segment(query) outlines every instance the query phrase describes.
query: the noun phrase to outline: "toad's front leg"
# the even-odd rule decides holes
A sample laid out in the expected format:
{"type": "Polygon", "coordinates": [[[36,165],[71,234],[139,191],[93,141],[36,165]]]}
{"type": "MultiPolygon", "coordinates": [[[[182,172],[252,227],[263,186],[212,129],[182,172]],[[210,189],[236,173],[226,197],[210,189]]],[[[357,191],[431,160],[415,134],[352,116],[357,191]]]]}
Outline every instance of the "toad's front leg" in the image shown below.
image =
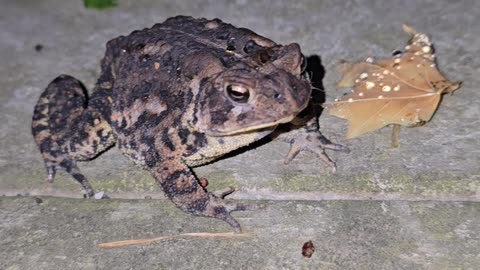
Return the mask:
{"type": "Polygon", "coordinates": [[[336,173],[336,165],[328,156],[325,152],[326,149],[340,152],[349,153],[350,151],[347,147],[342,145],[333,143],[320,133],[318,122],[316,117],[311,117],[307,122],[297,117],[291,124],[284,127],[286,130],[275,131],[273,136],[280,140],[290,144],[290,149],[285,160],[285,164],[290,163],[300,151],[307,151],[316,154],[319,159],[330,169],[332,173],[336,173]]]}
{"type": "Polygon", "coordinates": [[[325,152],[326,149],[340,152],[349,153],[349,149],[342,145],[333,143],[324,136],[323,136],[319,130],[309,130],[305,128],[299,128],[278,136],[278,139],[290,143],[290,149],[285,160],[285,164],[290,163],[300,151],[307,151],[316,154],[319,159],[330,169],[332,173],[336,173],[336,167],[335,163],[331,160],[325,152]]]}
{"type": "Polygon", "coordinates": [[[257,210],[257,206],[253,205],[245,205],[222,199],[227,193],[217,195],[206,191],[199,183],[196,178],[187,166],[178,161],[168,161],[161,164],[153,169],[152,173],[156,180],[159,186],[161,186],[167,196],[181,209],[186,212],[201,216],[211,217],[223,220],[232,226],[238,232],[242,231],[240,225],[230,214],[233,211],[257,210]]]}

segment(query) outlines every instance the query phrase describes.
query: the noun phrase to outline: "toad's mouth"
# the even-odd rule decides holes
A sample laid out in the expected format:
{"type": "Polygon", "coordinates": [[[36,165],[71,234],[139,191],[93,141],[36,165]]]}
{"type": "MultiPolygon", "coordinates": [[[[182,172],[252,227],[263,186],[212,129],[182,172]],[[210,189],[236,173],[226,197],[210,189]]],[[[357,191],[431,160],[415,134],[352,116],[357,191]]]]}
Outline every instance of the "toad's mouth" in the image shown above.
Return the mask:
{"type": "Polygon", "coordinates": [[[301,105],[297,104],[294,108],[290,108],[290,112],[282,113],[284,117],[279,119],[276,117],[270,117],[270,119],[263,119],[264,121],[260,120],[252,121],[251,120],[250,125],[246,125],[241,128],[241,124],[245,124],[245,122],[238,123],[228,123],[224,122],[223,125],[208,125],[211,127],[207,130],[203,129],[202,132],[207,135],[212,137],[231,136],[248,133],[259,132],[263,130],[273,130],[278,125],[291,122],[293,119],[307,107],[309,103],[309,99],[306,99],[301,105]],[[228,128],[233,126],[237,128],[228,128]]]}
{"type": "Polygon", "coordinates": [[[205,133],[208,135],[213,137],[224,136],[230,136],[244,133],[248,133],[250,132],[268,128],[271,127],[272,129],[276,127],[277,125],[286,123],[290,122],[294,119],[296,115],[291,115],[284,118],[280,119],[276,121],[254,125],[240,129],[236,129],[238,130],[224,132],[216,130],[211,130],[205,133]]]}

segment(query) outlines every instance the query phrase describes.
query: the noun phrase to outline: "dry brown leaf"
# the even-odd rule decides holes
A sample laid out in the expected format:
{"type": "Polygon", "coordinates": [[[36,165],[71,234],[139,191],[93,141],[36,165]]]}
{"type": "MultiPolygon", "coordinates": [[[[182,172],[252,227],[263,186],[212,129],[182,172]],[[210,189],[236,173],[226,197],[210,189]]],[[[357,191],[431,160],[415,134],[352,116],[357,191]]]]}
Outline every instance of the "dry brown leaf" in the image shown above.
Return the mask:
{"type": "Polygon", "coordinates": [[[433,48],[428,36],[422,33],[418,33],[407,25],[403,25],[403,30],[412,36],[403,52],[395,52],[393,57],[379,60],[374,60],[371,56],[363,62],[352,64],[344,63],[339,66],[339,70],[343,75],[342,79],[338,82],[337,87],[352,87],[352,92],[332,102],[323,105],[330,110],[330,114],[348,120],[349,126],[346,137],[350,139],[360,135],[392,124],[410,127],[421,125],[430,120],[440,101],[442,94],[451,93],[460,87],[460,82],[452,83],[443,77],[436,66],[433,48]]]}

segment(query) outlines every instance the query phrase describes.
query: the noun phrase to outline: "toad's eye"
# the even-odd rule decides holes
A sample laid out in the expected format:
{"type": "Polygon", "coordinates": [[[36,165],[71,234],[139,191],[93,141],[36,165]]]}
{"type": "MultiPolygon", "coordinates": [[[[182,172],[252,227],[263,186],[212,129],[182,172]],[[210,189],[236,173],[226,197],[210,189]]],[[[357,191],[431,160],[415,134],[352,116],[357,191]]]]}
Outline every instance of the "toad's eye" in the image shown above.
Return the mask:
{"type": "Polygon", "coordinates": [[[245,87],[237,85],[228,85],[224,88],[228,96],[232,101],[240,103],[247,103],[250,96],[249,90],[245,87]]]}

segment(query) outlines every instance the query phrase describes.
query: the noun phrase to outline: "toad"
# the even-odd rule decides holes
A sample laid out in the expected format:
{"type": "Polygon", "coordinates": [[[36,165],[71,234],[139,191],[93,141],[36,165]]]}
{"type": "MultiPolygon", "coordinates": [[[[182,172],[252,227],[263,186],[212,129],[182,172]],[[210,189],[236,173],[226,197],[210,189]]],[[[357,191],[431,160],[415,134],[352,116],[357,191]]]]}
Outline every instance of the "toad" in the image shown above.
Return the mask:
{"type": "Polygon", "coordinates": [[[346,151],[345,147],[330,142],[319,132],[316,119],[298,119],[297,115],[309,105],[311,86],[305,71],[305,60],[298,44],[280,45],[247,29],[235,27],[218,19],[211,20],[177,16],[148,28],[109,41],[101,65],[101,72],[92,95],[88,97],[86,90],[80,81],[68,75],[62,75],[53,80],[39,98],[33,114],[32,133],[44,159],[49,180],[53,181],[57,169],[64,169],[81,184],[87,197],[95,196],[94,190],[75,163],[90,160],[116,144],[123,154],[150,172],[167,197],[182,210],[197,215],[217,218],[226,222],[239,232],[241,226],[231,215],[232,211],[253,210],[256,205],[247,205],[224,199],[233,189],[217,193],[207,192],[189,168],[210,162],[233,150],[252,143],[270,134],[281,124],[291,123],[291,131],[277,137],[291,144],[291,150],[287,159],[291,160],[301,149],[314,152],[333,170],[336,165],[324,154],[324,149],[346,151]]]}

